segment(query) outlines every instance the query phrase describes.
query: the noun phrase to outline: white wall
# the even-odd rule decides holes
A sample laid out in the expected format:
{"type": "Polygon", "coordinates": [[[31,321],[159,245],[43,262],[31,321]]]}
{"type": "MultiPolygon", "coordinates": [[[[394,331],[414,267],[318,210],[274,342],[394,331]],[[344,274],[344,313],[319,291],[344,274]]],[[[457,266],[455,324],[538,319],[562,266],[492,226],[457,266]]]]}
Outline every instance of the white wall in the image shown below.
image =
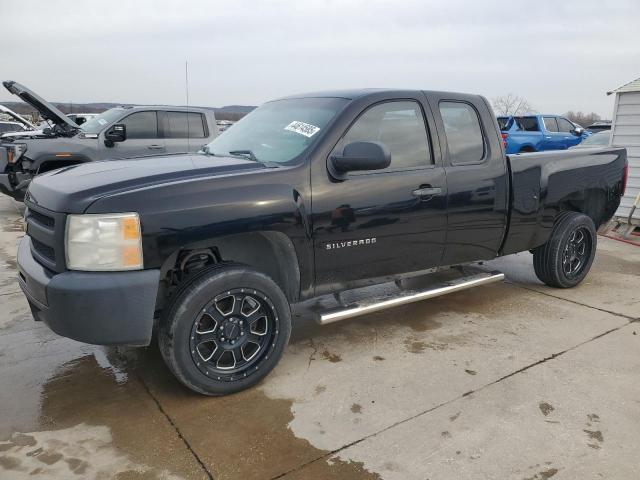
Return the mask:
{"type": "MultiPolygon", "coordinates": [[[[616,94],[616,100],[614,109],[613,124],[612,146],[626,147],[629,165],[629,174],[626,191],[616,215],[624,218],[628,217],[633,202],[640,191],[640,92],[625,92],[616,94]]],[[[634,218],[640,219],[640,209],[635,209],[634,218]]]]}

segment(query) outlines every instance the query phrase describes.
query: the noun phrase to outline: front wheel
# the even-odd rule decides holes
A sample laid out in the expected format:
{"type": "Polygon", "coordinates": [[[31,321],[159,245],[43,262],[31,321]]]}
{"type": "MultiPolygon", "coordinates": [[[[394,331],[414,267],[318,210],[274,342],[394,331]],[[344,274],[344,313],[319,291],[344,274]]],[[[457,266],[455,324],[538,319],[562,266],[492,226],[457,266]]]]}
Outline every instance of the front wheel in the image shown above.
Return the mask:
{"type": "Polygon", "coordinates": [[[290,308],[287,300],[280,288],[266,275],[242,265],[219,265],[199,275],[177,293],[161,322],[158,337],[161,351],[166,364],[180,382],[192,390],[205,395],[223,395],[236,392],[255,385],[273,369],[281,357],[289,339],[291,328],[290,308]]]}
{"type": "Polygon", "coordinates": [[[588,274],[595,256],[597,241],[596,231],[593,221],[586,215],[574,212],[564,212],[559,216],[553,229],[552,234],[548,242],[533,250],[533,259],[535,272],[538,278],[547,285],[558,288],[570,288],[580,283],[588,274]]]}

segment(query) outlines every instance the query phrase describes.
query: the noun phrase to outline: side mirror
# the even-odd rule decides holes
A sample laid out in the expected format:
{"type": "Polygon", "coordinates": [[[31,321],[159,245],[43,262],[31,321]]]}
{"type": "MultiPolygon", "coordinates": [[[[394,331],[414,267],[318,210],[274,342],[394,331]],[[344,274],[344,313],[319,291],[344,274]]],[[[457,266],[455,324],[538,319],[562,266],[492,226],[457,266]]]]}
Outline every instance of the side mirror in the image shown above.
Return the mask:
{"type": "Polygon", "coordinates": [[[580,127],[581,126],[577,126],[573,129],[572,133],[577,136],[581,136],[585,131],[584,128],[580,127]]]}
{"type": "Polygon", "coordinates": [[[389,167],[391,160],[391,155],[389,149],[383,143],[377,142],[352,142],[344,147],[342,155],[331,155],[331,162],[337,172],[343,173],[354,171],[379,170],[389,167]]]}
{"type": "Polygon", "coordinates": [[[126,140],[126,126],[123,124],[114,124],[106,131],[105,136],[105,144],[111,148],[115,142],[122,142],[126,140]]]}

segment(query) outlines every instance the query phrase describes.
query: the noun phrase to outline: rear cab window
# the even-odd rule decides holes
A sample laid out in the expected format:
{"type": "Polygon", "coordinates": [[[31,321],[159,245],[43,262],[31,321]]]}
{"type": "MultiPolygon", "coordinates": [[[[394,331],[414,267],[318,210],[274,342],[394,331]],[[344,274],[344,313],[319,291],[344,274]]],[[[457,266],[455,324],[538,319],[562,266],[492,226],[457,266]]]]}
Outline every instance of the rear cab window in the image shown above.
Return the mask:
{"type": "Polygon", "coordinates": [[[510,129],[513,123],[513,118],[511,117],[497,117],[498,124],[501,131],[505,131],[510,129]]]}
{"type": "MultiPolygon", "coordinates": [[[[335,148],[334,152],[341,151],[349,143],[362,141],[379,142],[384,144],[389,148],[391,155],[391,163],[388,168],[374,172],[379,173],[416,169],[428,167],[433,164],[429,138],[423,113],[420,104],[413,100],[401,100],[384,102],[370,107],[362,113],[351,126],[335,148]]],[[[354,172],[350,175],[373,174],[370,172],[354,172]]]]}
{"type": "Polygon", "coordinates": [[[439,108],[444,126],[450,161],[452,165],[463,165],[480,163],[484,161],[485,153],[485,144],[479,117],[477,112],[474,107],[465,102],[453,101],[440,101],[439,108]]]}

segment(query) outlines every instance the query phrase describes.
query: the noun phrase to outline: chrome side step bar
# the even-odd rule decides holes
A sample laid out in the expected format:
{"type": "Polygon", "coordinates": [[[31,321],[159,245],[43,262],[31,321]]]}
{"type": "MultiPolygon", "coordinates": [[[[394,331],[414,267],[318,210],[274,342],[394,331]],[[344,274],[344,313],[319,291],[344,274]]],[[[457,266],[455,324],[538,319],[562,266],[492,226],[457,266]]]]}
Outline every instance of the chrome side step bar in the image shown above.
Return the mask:
{"type": "Polygon", "coordinates": [[[428,289],[419,291],[401,291],[396,295],[379,298],[375,298],[370,301],[362,302],[336,309],[320,313],[317,317],[317,322],[323,325],[366,314],[375,312],[389,308],[432,298],[478,286],[500,281],[504,279],[504,274],[496,271],[480,273],[435,285],[428,289]]]}

